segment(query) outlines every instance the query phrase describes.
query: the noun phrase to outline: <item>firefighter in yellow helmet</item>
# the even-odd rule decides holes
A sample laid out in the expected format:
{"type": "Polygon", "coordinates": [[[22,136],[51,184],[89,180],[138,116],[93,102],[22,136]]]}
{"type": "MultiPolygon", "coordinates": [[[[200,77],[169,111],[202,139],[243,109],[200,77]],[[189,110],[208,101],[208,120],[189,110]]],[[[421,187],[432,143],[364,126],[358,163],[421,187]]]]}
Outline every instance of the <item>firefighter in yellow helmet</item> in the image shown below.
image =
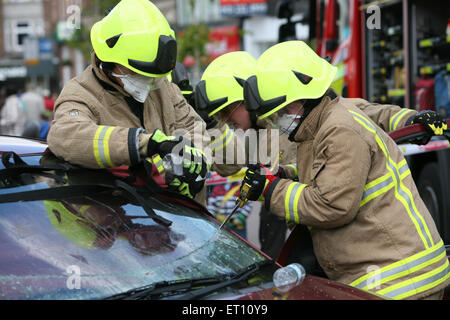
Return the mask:
{"type": "MultiPolygon", "coordinates": [[[[276,128],[273,117],[270,119],[258,120],[255,114],[247,111],[243,90],[245,82],[248,78],[255,75],[256,69],[256,59],[247,52],[243,51],[238,51],[225,54],[215,59],[206,69],[200,81],[195,88],[195,107],[198,112],[203,113],[207,122],[215,122],[217,127],[223,126],[228,130],[232,128],[247,132],[254,130],[258,138],[257,149],[245,142],[245,161],[239,165],[242,169],[252,158],[257,159],[250,152],[258,154],[260,148],[267,150],[267,154],[271,154],[271,130],[276,128]],[[260,130],[267,131],[267,135],[259,135],[260,130]]],[[[277,257],[284,243],[287,229],[284,221],[278,217],[270,214],[263,207],[260,214],[259,235],[262,250],[273,258],[277,257]]],[[[296,149],[295,143],[288,141],[287,136],[276,133],[278,148],[282,153],[280,164],[285,165],[291,165],[295,163],[296,149]]],[[[237,213],[234,220],[245,220],[237,213]]],[[[226,145],[226,141],[222,142],[219,141],[218,146],[226,145]]]]}
{"type": "Polygon", "coordinates": [[[196,109],[206,113],[209,118],[215,118],[220,121],[225,121],[232,125],[234,128],[246,130],[255,125],[251,120],[246,110],[243,94],[243,87],[246,79],[255,74],[256,60],[248,52],[242,51],[235,51],[220,56],[210,63],[203,74],[201,80],[197,85],[195,89],[196,109]],[[237,116],[231,117],[235,112],[237,116]]]}
{"type": "Polygon", "coordinates": [[[172,188],[190,197],[197,196],[197,200],[204,201],[201,197],[209,162],[201,148],[208,143],[208,135],[203,131],[204,145],[196,145],[174,133],[178,130],[188,131],[192,138],[195,123],[203,121],[186,101],[177,86],[169,82],[166,77],[175,66],[177,51],[175,36],[166,19],[153,3],[147,0],[122,0],[101,20],[94,24],[91,30],[91,41],[93,48],[91,63],[83,73],[68,82],[64,87],[55,104],[54,119],[48,137],[49,148],[57,156],[72,163],[90,168],[109,168],[124,165],[135,165],[158,154],[161,158],[177,149],[184,158],[183,173],[173,184],[169,183],[172,188]]]}
{"type": "MultiPolygon", "coordinates": [[[[297,144],[297,180],[278,178],[262,166],[249,169],[243,181],[252,184],[250,199],[254,200],[261,199],[268,210],[292,223],[310,226],[314,250],[319,263],[329,278],[365,290],[369,290],[393,299],[441,299],[445,288],[450,282],[450,270],[443,243],[431,216],[419,195],[405,158],[398,147],[382,128],[357,106],[354,99],[345,99],[337,95],[330,87],[336,73],[336,68],[320,57],[302,41],[289,41],[274,46],[265,51],[258,60],[256,75],[247,80],[244,91],[248,109],[264,118],[276,112],[281,116],[288,115],[296,121],[289,138],[297,144]]],[[[391,117],[388,109],[384,114],[378,110],[386,125],[391,117]]],[[[429,127],[444,129],[443,123],[438,119],[429,127]]],[[[397,117],[403,111],[397,106],[397,117]]]]}
{"type": "MultiPolygon", "coordinates": [[[[255,74],[256,68],[256,61],[248,52],[242,51],[235,51],[223,55],[215,59],[206,69],[200,81],[195,88],[195,107],[198,112],[203,114],[207,121],[215,121],[217,127],[223,126],[228,135],[223,135],[222,139],[217,139],[213,144],[221,148],[225,148],[228,143],[232,141],[232,129],[239,129],[244,132],[250,129],[258,130],[265,129],[269,131],[275,127],[272,119],[259,121],[255,116],[247,111],[243,90],[244,86],[246,80],[255,74]]],[[[288,160],[290,152],[289,147],[290,143],[286,140],[279,144],[283,152],[283,161],[288,160]]],[[[250,159],[249,151],[247,144],[246,156],[244,160],[240,165],[246,165],[250,159]]],[[[266,143],[269,150],[271,144],[269,139],[271,135],[267,133],[267,141],[258,141],[259,144],[266,143]]],[[[216,147],[211,148],[217,151],[216,147]]]]}

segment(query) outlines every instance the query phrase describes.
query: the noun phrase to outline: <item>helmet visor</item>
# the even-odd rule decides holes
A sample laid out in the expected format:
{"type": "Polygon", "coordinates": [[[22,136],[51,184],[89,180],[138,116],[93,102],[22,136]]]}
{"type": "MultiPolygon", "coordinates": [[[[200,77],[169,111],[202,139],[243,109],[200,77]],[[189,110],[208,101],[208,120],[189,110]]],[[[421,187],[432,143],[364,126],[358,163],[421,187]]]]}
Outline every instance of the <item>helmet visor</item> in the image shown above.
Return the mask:
{"type": "Polygon", "coordinates": [[[227,123],[230,118],[237,109],[242,105],[244,101],[242,100],[240,101],[236,101],[225,108],[224,108],[217,112],[214,116],[217,120],[222,121],[227,123]]]}
{"type": "Polygon", "coordinates": [[[286,101],[286,95],[267,100],[264,100],[260,95],[257,83],[257,76],[252,76],[245,82],[244,89],[244,99],[247,106],[247,110],[250,112],[255,112],[260,118],[271,111],[278,106],[279,106],[286,101]]]}
{"type": "Polygon", "coordinates": [[[163,75],[168,73],[175,67],[177,55],[177,44],[175,39],[171,36],[160,35],[159,39],[157,55],[154,61],[148,62],[138,60],[128,59],[128,62],[130,66],[140,71],[147,73],[158,75],[163,75]]]}
{"type": "Polygon", "coordinates": [[[195,104],[198,109],[202,111],[208,112],[208,116],[211,116],[218,111],[219,107],[221,106],[228,101],[228,98],[226,97],[214,100],[209,100],[208,96],[206,92],[206,82],[203,80],[198,83],[198,84],[195,89],[195,104]]]}

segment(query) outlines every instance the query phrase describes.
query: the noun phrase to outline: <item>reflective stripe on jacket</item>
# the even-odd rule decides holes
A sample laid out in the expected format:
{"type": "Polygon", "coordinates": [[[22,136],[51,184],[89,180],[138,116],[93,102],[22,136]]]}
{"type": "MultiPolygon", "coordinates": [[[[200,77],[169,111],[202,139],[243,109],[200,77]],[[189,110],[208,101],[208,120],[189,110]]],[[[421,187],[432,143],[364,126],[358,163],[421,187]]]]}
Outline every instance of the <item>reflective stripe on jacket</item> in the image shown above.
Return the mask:
{"type": "MultiPolygon", "coordinates": [[[[419,195],[406,161],[398,147],[392,139],[349,99],[325,97],[311,112],[296,132],[294,139],[298,144],[297,162],[299,182],[281,178],[269,191],[266,200],[270,210],[290,222],[301,223],[312,227],[311,232],[315,253],[320,264],[329,278],[364,289],[370,290],[394,299],[411,299],[423,297],[441,290],[449,283],[450,271],[444,247],[433,220],[419,195]]],[[[394,114],[386,113],[379,121],[387,124],[394,114]]]]}
{"type": "Polygon", "coordinates": [[[369,102],[363,99],[353,98],[341,98],[342,101],[346,101],[353,104],[361,110],[382,129],[387,132],[393,131],[404,127],[408,119],[418,113],[413,109],[404,108],[394,105],[386,105],[374,103],[369,102]]]}
{"type": "MultiPolygon", "coordinates": [[[[340,97],[341,101],[353,104],[365,113],[373,121],[385,131],[388,132],[396,130],[404,127],[408,119],[417,113],[417,111],[412,109],[404,108],[394,105],[385,105],[369,102],[363,99],[355,98],[346,98],[340,97]]],[[[298,173],[298,170],[295,163],[289,166],[283,166],[283,168],[286,172],[288,178],[293,179],[297,177],[298,173]]]]}

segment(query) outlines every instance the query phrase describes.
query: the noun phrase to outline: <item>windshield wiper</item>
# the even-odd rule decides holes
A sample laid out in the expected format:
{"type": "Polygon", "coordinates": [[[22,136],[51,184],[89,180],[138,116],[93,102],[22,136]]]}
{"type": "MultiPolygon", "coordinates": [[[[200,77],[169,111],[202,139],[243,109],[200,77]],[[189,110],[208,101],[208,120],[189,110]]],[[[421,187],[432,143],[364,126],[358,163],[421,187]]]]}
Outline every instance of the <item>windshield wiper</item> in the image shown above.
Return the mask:
{"type": "Polygon", "coordinates": [[[192,288],[199,286],[206,286],[223,281],[224,277],[222,276],[220,277],[215,277],[195,279],[164,281],[158,282],[154,284],[147,286],[141,287],[134,289],[105,298],[104,300],[129,300],[150,299],[157,296],[171,294],[179,292],[183,292],[192,288]]]}
{"type": "Polygon", "coordinates": [[[193,299],[197,299],[223,288],[234,284],[246,279],[264,266],[273,264],[273,260],[267,260],[253,264],[236,274],[227,274],[209,278],[192,279],[186,280],[164,281],[135,289],[106,298],[105,300],[116,300],[120,299],[129,300],[148,299],[178,295],[184,293],[186,294],[176,298],[182,300],[193,299]],[[201,287],[202,288],[186,293],[185,292],[197,287],[201,287]]]}
{"type": "Polygon", "coordinates": [[[274,264],[274,260],[264,260],[264,261],[253,264],[243,270],[234,276],[230,279],[211,286],[206,287],[193,291],[189,292],[184,295],[177,297],[177,299],[184,300],[191,300],[198,299],[215,292],[221,289],[232,285],[239,282],[247,279],[256,272],[262,268],[274,264]]]}

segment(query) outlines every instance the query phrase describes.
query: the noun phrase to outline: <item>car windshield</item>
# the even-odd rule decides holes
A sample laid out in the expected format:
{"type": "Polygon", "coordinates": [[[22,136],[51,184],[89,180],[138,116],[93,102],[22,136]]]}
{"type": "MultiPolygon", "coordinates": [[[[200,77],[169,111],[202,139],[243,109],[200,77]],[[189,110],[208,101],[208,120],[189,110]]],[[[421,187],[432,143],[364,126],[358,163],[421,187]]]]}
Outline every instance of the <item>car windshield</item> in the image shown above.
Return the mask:
{"type": "MultiPolygon", "coordinates": [[[[0,202],[0,299],[99,299],[140,287],[164,281],[195,279],[235,274],[253,264],[266,260],[265,256],[240,238],[224,229],[220,230],[218,223],[186,200],[185,204],[165,194],[150,194],[145,197],[148,205],[159,216],[172,222],[169,226],[158,223],[137,203],[132,202],[116,191],[69,196],[55,201],[51,191],[58,187],[66,186],[68,181],[59,181],[52,176],[27,173],[13,179],[0,179],[0,195],[36,190],[45,190],[41,199],[32,201],[0,202]]],[[[38,163],[40,156],[22,157],[30,164],[38,163]]],[[[79,177],[75,175],[69,181],[79,177]]]]}

